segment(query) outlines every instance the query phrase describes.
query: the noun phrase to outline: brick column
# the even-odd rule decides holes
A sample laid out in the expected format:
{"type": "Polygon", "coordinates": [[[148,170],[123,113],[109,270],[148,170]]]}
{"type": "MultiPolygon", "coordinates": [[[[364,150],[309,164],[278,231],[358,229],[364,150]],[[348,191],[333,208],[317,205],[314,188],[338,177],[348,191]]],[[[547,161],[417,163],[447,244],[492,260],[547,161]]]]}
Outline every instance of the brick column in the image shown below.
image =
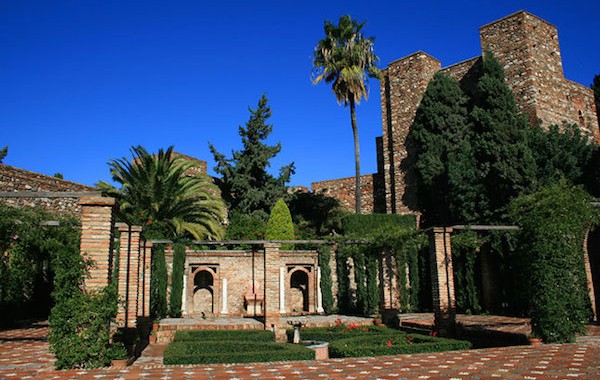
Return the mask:
{"type": "Polygon", "coordinates": [[[150,294],[151,272],[152,243],[144,241],[142,246],[143,258],[143,266],[142,287],[143,291],[139,292],[143,295],[142,311],[142,315],[146,317],[150,317],[150,294]]]}
{"type": "MultiPolygon", "coordinates": [[[[385,250],[383,255],[379,259],[378,267],[379,271],[379,284],[381,291],[383,309],[388,310],[398,309],[402,306],[410,306],[408,305],[400,305],[399,299],[398,278],[398,274],[396,260],[391,250],[385,250]]],[[[402,289],[399,291],[408,291],[408,289],[402,289]]]]}
{"type": "Polygon", "coordinates": [[[99,290],[107,286],[112,275],[112,270],[111,266],[113,257],[112,250],[113,243],[112,230],[114,226],[114,222],[112,213],[115,203],[115,199],[106,197],[81,197],[78,202],[81,207],[81,232],[80,253],[95,261],[93,267],[89,269],[89,276],[85,281],[85,288],[88,290],[99,290]]]}
{"type": "Polygon", "coordinates": [[[281,265],[280,254],[280,243],[264,243],[264,272],[265,276],[264,281],[264,301],[263,308],[265,320],[265,329],[270,329],[273,324],[276,328],[278,326],[280,313],[279,312],[280,307],[279,302],[279,269],[281,265]]]}
{"type": "Polygon", "coordinates": [[[586,276],[586,282],[594,318],[595,321],[598,321],[598,316],[596,306],[596,301],[594,284],[590,261],[590,254],[588,244],[589,232],[591,231],[588,230],[585,235],[584,244],[584,261],[586,276]]]}
{"type": "Polygon", "coordinates": [[[446,335],[455,323],[455,296],[450,236],[452,232],[452,228],[444,228],[434,227],[430,235],[430,254],[431,276],[433,305],[435,320],[435,325],[441,335],[446,335]]]}
{"type": "Polygon", "coordinates": [[[138,312],[138,288],[140,280],[140,236],[142,228],[138,226],[119,225],[120,241],[119,270],[119,277],[118,281],[119,289],[119,299],[124,302],[119,305],[119,312],[117,318],[118,323],[123,327],[136,327],[138,312]]]}

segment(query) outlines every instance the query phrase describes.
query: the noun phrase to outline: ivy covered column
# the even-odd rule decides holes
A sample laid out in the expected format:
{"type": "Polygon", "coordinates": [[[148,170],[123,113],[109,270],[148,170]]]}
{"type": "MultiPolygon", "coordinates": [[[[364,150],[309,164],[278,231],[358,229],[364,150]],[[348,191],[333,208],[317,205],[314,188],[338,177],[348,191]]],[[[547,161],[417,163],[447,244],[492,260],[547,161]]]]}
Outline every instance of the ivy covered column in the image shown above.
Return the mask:
{"type": "Polygon", "coordinates": [[[452,232],[451,228],[434,227],[430,234],[430,247],[431,277],[434,317],[435,317],[435,326],[441,335],[446,335],[455,323],[455,295],[451,245],[450,236],[452,232]]]}
{"type": "Polygon", "coordinates": [[[588,230],[585,235],[584,244],[584,261],[587,287],[594,319],[597,323],[598,317],[596,301],[595,288],[591,266],[590,259],[590,251],[588,243],[589,235],[590,231],[588,230]]]}

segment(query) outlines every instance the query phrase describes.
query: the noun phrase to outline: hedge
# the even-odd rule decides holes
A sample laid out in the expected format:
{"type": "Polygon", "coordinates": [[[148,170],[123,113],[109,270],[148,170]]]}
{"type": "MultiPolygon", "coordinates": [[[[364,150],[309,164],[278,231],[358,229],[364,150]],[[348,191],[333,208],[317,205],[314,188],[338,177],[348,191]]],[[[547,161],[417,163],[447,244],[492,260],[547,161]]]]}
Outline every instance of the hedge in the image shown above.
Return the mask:
{"type": "Polygon", "coordinates": [[[466,341],[461,341],[427,336],[415,334],[403,334],[394,333],[390,334],[373,334],[351,337],[330,342],[329,347],[329,353],[332,358],[354,357],[388,355],[420,353],[427,352],[436,352],[467,349],[471,348],[471,343],[466,341]]]}
{"type": "Polygon", "coordinates": [[[205,341],[201,342],[193,341],[184,341],[174,342],[169,345],[165,351],[163,363],[167,365],[180,364],[205,364],[228,363],[264,362],[273,361],[306,360],[314,359],[315,355],[313,351],[301,345],[296,345],[285,343],[266,342],[254,341],[243,341],[239,340],[221,341],[205,341]]]}
{"type": "Polygon", "coordinates": [[[238,341],[269,342],[273,342],[275,338],[273,331],[257,330],[201,330],[199,331],[177,331],[174,338],[174,342],[197,341],[238,341]]]}

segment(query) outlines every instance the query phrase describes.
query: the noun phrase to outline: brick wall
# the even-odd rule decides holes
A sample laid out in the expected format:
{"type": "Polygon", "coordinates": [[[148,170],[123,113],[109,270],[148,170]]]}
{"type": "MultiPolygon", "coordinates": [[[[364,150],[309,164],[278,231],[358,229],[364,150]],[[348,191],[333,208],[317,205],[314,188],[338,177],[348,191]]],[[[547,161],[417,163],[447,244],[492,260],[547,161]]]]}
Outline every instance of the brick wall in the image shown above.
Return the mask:
{"type": "MultiPolygon", "coordinates": [[[[93,187],[88,186],[29,171],[7,165],[0,164],[0,191],[5,192],[23,191],[32,192],[85,192],[96,191],[93,187]]],[[[29,206],[33,207],[37,206],[42,207],[52,212],[63,214],[79,215],[81,210],[77,198],[2,198],[2,201],[13,206],[29,206]]]]}
{"type": "MultiPolygon", "coordinates": [[[[355,209],[355,177],[349,177],[340,179],[317,182],[311,184],[311,188],[314,193],[322,193],[325,195],[333,197],[339,200],[342,207],[347,210],[353,212],[355,209]]],[[[385,212],[385,206],[383,182],[383,176],[379,174],[361,175],[361,212],[367,214],[377,212],[385,212]]]]}

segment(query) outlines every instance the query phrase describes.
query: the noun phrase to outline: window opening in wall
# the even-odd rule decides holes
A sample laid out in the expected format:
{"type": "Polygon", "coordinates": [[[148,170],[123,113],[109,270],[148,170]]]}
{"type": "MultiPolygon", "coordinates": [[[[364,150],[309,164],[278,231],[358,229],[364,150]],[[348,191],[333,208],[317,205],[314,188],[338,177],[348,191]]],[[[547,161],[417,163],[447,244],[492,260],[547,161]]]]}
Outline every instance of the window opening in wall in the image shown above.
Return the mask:
{"type": "Polygon", "coordinates": [[[579,124],[581,128],[584,128],[585,126],[585,119],[582,111],[580,109],[578,112],[579,120],[579,124]]]}

